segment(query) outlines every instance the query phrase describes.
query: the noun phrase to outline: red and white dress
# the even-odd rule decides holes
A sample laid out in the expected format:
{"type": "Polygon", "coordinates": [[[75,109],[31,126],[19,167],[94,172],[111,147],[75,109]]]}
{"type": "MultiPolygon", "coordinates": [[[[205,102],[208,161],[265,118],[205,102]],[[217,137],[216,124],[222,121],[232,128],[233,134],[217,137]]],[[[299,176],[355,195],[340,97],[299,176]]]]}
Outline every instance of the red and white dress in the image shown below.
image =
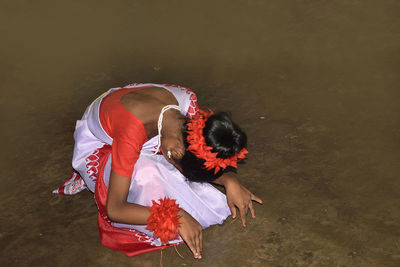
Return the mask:
{"type": "MultiPolygon", "coordinates": [[[[158,135],[148,140],[142,122],[124,108],[118,101],[123,95],[132,91],[150,87],[161,87],[172,93],[177,100],[184,116],[191,118],[198,110],[196,95],[190,90],[179,85],[149,84],[131,84],[122,88],[112,88],[94,101],[86,110],[81,120],[77,121],[76,128],[74,135],[75,143],[72,163],[73,167],[77,172],[58,189],[53,193],[75,194],[86,188],[95,193],[95,198],[98,209],[98,223],[102,244],[107,247],[121,251],[131,256],[161,248],[161,243],[159,239],[154,239],[151,231],[145,229],[146,225],[131,225],[112,222],[106,216],[106,204],[107,190],[111,169],[124,176],[132,178],[127,201],[145,206],[152,206],[152,200],[157,200],[166,196],[173,199],[205,228],[214,224],[221,224],[230,214],[225,195],[207,183],[190,182],[171,164],[160,154],[154,154],[158,144],[158,135]]],[[[182,238],[170,241],[169,245],[180,243],[182,238]]]]}

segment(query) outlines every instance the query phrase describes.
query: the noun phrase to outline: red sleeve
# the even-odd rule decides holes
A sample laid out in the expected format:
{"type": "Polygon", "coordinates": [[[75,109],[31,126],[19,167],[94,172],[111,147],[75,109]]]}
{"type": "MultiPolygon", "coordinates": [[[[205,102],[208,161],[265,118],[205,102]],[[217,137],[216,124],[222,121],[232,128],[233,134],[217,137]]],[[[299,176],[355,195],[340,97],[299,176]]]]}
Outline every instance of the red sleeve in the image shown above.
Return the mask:
{"type": "Polygon", "coordinates": [[[148,140],[143,123],[136,117],[123,107],[120,101],[121,97],[130,92],[142,89],[143,88],[124,88],[115,91],[106,96],[101,103],[99,116],[101,124],[105,132],[113,139],[112,148],[112,162],[111,166],[114,171],[123,176],[127,177],[131,177],[133,172],[134,166],[139,156],[143,144],[148,140]]]}
{"type": "Polygon", "coordinates": [[[147,141],[147,138],[144,127],[141,121],[133,115],[129,113],[128,116],[124,116],[112,122],[113,135],[112,154],[112,162],[111,166],[114,171],[123,176],[131,178],[133,172],[134,166],[140,154],[141,149],[143,144],[147,141]]]}

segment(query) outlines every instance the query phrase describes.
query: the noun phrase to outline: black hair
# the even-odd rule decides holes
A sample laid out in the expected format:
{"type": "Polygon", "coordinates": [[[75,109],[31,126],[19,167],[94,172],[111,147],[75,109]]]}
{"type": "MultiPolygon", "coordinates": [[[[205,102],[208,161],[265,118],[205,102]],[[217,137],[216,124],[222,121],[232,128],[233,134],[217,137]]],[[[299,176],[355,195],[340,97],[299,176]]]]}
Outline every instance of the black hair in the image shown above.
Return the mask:
{"type": "MultiPolygon", "coordinates": [[[[247,144],[247,135],[233,122],[228,114],[224,112],[219,112],[209,117],[206,122],[203,132],[207,146],[213,147],[212,153],[218,153],[217,158],[228,158],[240,152],[247,144]]],[[[189,181],[204,182],[210,182],[221,176],[225,170],[220,170],[215,174],[213,169],[207,171],[204,167],[205,160],[197,158],[192,152],[186,150],[185,154],[181,160],[182,173],[189,181]]],[[[186,141],[188,133],[186,133],[188,120],[184,125],[183,130],[183,137],[185,146],[185,150],[188,146],[188,142],[186,141]]]]}

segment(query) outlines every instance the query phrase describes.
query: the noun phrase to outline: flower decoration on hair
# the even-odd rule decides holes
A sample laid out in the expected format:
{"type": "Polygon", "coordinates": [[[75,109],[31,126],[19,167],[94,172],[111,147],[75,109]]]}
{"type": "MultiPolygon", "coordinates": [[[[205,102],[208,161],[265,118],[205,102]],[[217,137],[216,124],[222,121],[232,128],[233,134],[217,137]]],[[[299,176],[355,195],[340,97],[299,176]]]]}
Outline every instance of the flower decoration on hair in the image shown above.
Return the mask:
{"type": "Polygon", "coordinates": [[[229,166],[237,168],[237,161],[240,159],[244,159],[246,154],[248,153],[247,149],[243,148],[240,152],[228,158],[218,158],[216,152],[212,152],[213,147],[207,146],[203,132],[204,127],[207,120],[210,116],[214,114],[210,109],[208,112],[201,110],[199,110],[192,120],[187,124],[188,128],[186,132],[188,133],[187,140],[189,144],[187,150],[191,152],[198,158],[205,160],[204,167],[206,170],[210,170],[214,169],[214,174],[218,173],[221,169],[223,170],[229,166]]]}
{"type": "Polygon", "coordinates": [[[179,217],[178,213],[181,209],[177,203],[175,199],[170,199],[164,196],[164,199],[160,198],[158,203],[154,200],[152,200],[153,206],[146,206],[151,213],[147,220],[148,224],[145,228],[153,232],[153,236],[156,238],[160,238],[162,244],[166,244],[171,240],[175,239],[179,237],[178,232],[178,228],[181,224],[179,220],[180,216],[179,217]]]}

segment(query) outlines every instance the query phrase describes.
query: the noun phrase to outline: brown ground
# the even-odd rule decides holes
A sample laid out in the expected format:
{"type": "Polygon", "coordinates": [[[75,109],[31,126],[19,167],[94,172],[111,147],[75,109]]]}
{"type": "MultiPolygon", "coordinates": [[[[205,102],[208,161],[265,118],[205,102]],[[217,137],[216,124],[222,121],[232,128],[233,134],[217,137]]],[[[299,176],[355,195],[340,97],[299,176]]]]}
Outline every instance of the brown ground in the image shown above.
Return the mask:
{"type": "Polygon", "coordinates": [[[202,107],[210,106],[217,110],[231,110],[234,117],[249,135],[249,160],[239,171],[242,182],[265,201],[265,205],[256,207],[257,218],[249,222],[247,229],[242,228],[239,222],[228,219],[224,225],[206,228],[203,260],[193,260],[185,245],[179,248],[186,258],[181,260],[172,248],[163,252],[163,266],[400,266],[400,181],[399,79],[400,61],[400,3],[396,1],[304,1],[221,0],[217,1],[140,1],[126,0],[104,1],[53,1],[1,0],[0,5],[0,69],[1,85],[0,110],[2,147],[0,174],[0,261],[2,266],[158,266],[161,252],[154,252],[131,258],[101,246],[96,225],[96,208],[91,194],[87,192],[71,197],[51,195],[51,191],[70,174],[74,126],[89,102],[106,89],[134,82],[163,82],[184,85],[197,91],[202,107]]]}

